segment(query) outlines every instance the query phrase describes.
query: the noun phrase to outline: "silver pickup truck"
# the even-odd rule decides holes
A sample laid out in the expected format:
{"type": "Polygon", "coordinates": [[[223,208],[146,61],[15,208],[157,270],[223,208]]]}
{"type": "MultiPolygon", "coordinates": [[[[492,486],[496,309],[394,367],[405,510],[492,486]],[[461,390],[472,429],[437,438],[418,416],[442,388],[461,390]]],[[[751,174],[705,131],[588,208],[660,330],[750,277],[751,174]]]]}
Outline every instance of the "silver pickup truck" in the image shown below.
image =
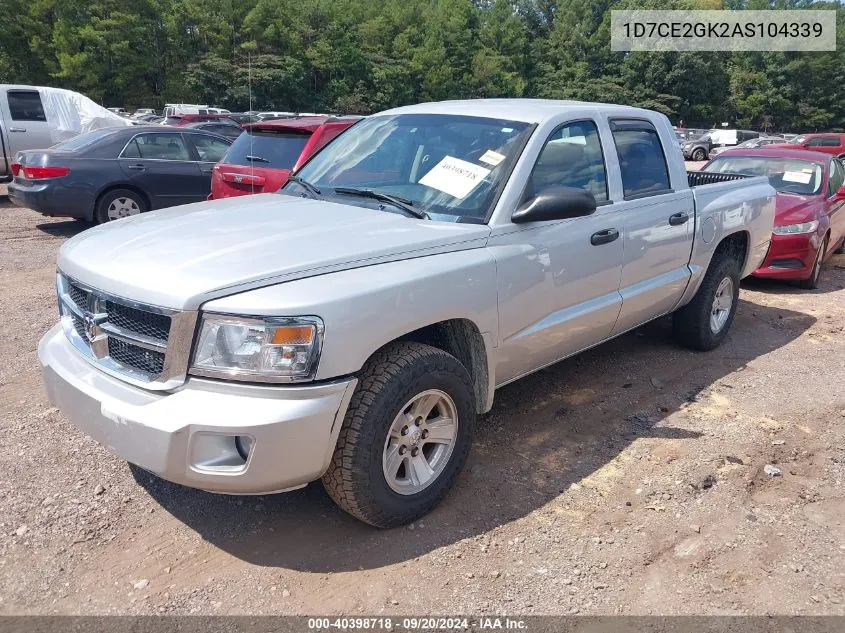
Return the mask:
{"type": "Polygon", "coordinates": [[[659,113],[630,107],[562,101],[481,100],[424,104],[387,111],[358,122],[304,166],[279,193],[200,203],[132,217],[80,233],[60,250],[57,278],[61,320],[38,345],[49,398],[81,429],[130,462],[176,483],[221,493],[259,494],[290,490],[320,478],[334,501],[357,518],[381,528],[405,524],[433,509],[452,485],[468,457],[476,416],[491,409],[497,388],[670,312],[679,344],[708,351],[724,341],[737,307],[739,282],[761,264],[771,241],[775,193],[765,178],[686,172],[668,119],[659,113]]]}

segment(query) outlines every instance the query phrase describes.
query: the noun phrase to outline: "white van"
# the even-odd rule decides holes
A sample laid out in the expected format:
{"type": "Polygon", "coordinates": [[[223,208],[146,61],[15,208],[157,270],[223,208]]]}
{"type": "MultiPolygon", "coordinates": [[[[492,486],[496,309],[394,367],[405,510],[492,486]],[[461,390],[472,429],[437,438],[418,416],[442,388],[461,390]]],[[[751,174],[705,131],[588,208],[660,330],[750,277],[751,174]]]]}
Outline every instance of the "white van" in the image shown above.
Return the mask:
{"type": "Polygon", "coordinates": [[[209,114],[211,109],[206,105],[188,104],[166,104],[164,109],[163,116],[167,118],[175,116],[179,116],[189,114],[209,114]]]}

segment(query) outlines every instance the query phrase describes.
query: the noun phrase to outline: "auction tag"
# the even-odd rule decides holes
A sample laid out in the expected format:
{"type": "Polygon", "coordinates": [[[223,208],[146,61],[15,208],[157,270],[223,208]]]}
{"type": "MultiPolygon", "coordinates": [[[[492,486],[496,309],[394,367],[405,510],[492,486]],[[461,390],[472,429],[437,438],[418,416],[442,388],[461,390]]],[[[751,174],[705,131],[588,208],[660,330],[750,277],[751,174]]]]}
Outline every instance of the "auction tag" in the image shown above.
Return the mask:
{"type": "Polygon", "coordinates": [[[785,171],[782,178],[783,182],[794,182],[799,183],[806,184],[810,183],[813,174],[800,171],[785,171]]]}
{"type": "Polygon", "coordinates": [[[420,179],[419,183],[446,193],[458,199],[463,199],[477,186],[481,183],[491,170],[457,158],[447,155],[424,176],[420,179]]]}
{"type": "Polygon", "coordinates": [[[500,164],[505,158],[505,156],[491,149],[485,152],[479,159],[483,163],[490,165],[494,167],[500,164]]]}

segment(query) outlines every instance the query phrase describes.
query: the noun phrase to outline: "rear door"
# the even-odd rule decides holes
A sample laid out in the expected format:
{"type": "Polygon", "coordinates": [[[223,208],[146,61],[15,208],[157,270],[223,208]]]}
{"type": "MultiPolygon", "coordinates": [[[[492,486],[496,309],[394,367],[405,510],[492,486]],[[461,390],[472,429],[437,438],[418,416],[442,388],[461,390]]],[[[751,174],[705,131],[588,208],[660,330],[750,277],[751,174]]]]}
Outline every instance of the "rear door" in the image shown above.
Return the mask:
{"type": "Polygon", "coordinates": [[[665,148],[655,127],[649,120],[612,118],[609,122],[620,169],[621,189],[614,192],[613,204],[622,215],[624,257],[621,282],[622,308],[612,334],[619,334],[672,310],[677,304],[686,288],[690,274],[689,266],[695,224],[693,195],[685,182],[676,192],[672,187],[665,148]]]}
{"type": "Polygon", "coordinates": [[[10,162],[18,151],[22,151],[30,149],[46,149],[53,145],[50,129],[40,93],[37,89],[24,89],[8,88],[0,97],[0,107],[3,119],[6,123],[7,139],[8,146],[6,150],[10,162]]]}
{"type": "Polygon", "coordinates": [[[177,132],[146,132],[134,136],[124,148],[118,159],[127,181],[146,192],[152,204],[152,208],[162,208],[204,200],[208,193],[208,183],[209,175],[201,172],[199,162],[194,153],[193,147],[188,145],[183,135],[177,132]]]}
{"type": "Polygon", "coordinates": [[[203,190],[202,199],[205,199],[211,190],[211,179],[214,166],[221,160],[228,150],[231,143],[216,137],[209,134],[193,133],[189,133],[184,135],[188,140],[192,147],[191,148],[198,161],[199,170],[203,178],[202,189],[203,190]]]}

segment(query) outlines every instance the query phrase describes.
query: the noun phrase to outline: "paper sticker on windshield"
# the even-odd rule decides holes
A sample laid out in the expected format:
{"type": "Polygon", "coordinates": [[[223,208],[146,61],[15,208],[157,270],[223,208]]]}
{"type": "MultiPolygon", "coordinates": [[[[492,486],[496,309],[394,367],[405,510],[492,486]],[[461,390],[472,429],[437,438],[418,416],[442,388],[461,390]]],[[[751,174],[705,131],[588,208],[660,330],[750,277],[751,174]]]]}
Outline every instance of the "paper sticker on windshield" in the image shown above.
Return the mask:
{"type": "Polygon", "coordinates": [[[458,199],[463,199],[477,186],[481,183],[491,170],[482,167],[454,157],[446,156],[423,177],[419,181],[419,183],[446,193],[458,199]]]}
{"type": "Polygon", "coordinates": [[[488,150],[478,159],[484,163],[490,165],[494,167],[501,163],[505,158],[505,156],[493,150],[488,150]]]}
{"type": "Polygon", "coordinates": [[[782,178],[783,182],[794,182],[799,183],[806,184],[810,183],[813,173],[806,173],[802,171],[785,171],[782,178]]]}

